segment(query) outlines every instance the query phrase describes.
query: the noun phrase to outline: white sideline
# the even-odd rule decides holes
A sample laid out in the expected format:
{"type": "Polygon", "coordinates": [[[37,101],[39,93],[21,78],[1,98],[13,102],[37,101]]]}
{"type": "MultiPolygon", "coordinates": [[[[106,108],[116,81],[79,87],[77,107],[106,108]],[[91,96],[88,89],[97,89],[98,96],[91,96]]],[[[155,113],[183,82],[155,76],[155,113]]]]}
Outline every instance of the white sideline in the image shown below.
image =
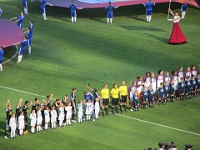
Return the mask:
{"type": "Polygon", "coordinates": [[[118,114],[115,115],[117,115],[121,117],[122,117],[135,120],[149,124],[151,124],[165,128],[174,130],[187,133],[190,134],[191,134],[195,135],[200,136],[200,134],[193,132],[188,131],[179,129],[177,128],[172,127],[160,124],[158,124],[156,123],[143,120],[132,117],[122,115],[118,114]]]}
{"type": "MultiPolygon", "coordinates": [[[[149,124],[151,124],[165,128],[178,131],[186,133],[195,135],[200,136],[200,134],[193,132],[180,129],[164,125],[155,123],[153,122],[147,121],[132,117],[122,115],[118,114],[115,115],[125,118],[134,120],[149,124]]],[[[4,86],[0,86],[0,88],[6,89],[22,93],[36,96],[43,98],[46,98],[46,96],[39,95],[34,93],[29,92],[16,89],[4,86]]]]}
{"type": "Polygon", "coordinates": [[[16,52],[11,58],[1,64],[4,64],[8,62],[17,56],[18,52],[18,47],[19,46],[15,45],[16,49],[16,52]]]}

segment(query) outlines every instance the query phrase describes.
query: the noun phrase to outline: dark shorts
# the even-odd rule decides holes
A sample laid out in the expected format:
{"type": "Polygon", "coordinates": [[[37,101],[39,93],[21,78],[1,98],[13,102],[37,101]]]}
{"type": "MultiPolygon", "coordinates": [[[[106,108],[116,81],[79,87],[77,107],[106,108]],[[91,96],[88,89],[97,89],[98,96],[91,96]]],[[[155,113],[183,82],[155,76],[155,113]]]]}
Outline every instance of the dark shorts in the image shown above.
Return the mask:
{"type": "Polygon", "coordinates": [[[118,105],[119,99],[120,98],[112,98],[112,105],[118,105]]]}
{"type": "Polygon", "coordinates": [[[122,99],[119,101],[124,103],[127,102],[127,96],[121,96],[122,99]]]}
{"type": "Polygon", "coordinates": [[[103,99],[103,104],[104,106],[109,104],[109,99],[103,99]]]}

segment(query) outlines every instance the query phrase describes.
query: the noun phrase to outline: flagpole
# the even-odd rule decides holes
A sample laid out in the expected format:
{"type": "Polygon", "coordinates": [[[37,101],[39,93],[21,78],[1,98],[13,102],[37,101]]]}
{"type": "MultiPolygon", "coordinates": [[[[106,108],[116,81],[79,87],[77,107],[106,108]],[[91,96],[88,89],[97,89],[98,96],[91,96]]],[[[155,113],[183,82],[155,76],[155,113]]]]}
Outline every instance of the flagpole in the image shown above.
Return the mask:
{"type": "Polygon", "coordinates": [[[168,8],[168,12],[167,19],[169,19],[169,10],[171,6],[171,0],[170,0],[168,8]]]}

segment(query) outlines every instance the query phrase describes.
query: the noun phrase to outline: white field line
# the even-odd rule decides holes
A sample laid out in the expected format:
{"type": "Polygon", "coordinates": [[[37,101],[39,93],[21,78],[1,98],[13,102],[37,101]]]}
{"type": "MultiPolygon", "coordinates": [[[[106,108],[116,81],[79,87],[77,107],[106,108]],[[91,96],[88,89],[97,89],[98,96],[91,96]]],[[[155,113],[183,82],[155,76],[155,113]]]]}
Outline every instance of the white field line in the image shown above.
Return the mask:
{"type": "MultiPolygon", "coordinates": [[[[159,126],[165,128],[178,131],[194,135],[200,136],[200,134],[198,133],[193,132],[180,129],[164,125],[155,123],[153,122],[147,121],[132,117],[122,115],[118,114],[116,114],[117,116],[125,118],[134,120],[149,124],[156,125],[154,126],[159,126]]],[[[46,98],[46,96],[39,95],[34,93],[29,92],[16,89],[4,86],[0,86],[0,88],[14,91],[26,94],[37,96],[42,98],[46,98]]]]}
{"type": "Polygon", "coordinates": [[[16,52],[11,58],[1,64],[9,63],[8,62],[17,56],[18,52],[18,47],[19,46],[15,45],[16,49],[16,52]]]}

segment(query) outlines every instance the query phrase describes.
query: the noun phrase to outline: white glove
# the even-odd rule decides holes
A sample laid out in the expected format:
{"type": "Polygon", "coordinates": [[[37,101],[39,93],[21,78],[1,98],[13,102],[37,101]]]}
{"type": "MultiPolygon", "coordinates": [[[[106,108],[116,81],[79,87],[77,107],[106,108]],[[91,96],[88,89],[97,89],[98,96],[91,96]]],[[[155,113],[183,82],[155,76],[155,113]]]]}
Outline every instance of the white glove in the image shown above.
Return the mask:
{"type": "Polygon", "coordinates": [[[173,21],[173,19],[168,19],[168,21],[173,21]]]}

